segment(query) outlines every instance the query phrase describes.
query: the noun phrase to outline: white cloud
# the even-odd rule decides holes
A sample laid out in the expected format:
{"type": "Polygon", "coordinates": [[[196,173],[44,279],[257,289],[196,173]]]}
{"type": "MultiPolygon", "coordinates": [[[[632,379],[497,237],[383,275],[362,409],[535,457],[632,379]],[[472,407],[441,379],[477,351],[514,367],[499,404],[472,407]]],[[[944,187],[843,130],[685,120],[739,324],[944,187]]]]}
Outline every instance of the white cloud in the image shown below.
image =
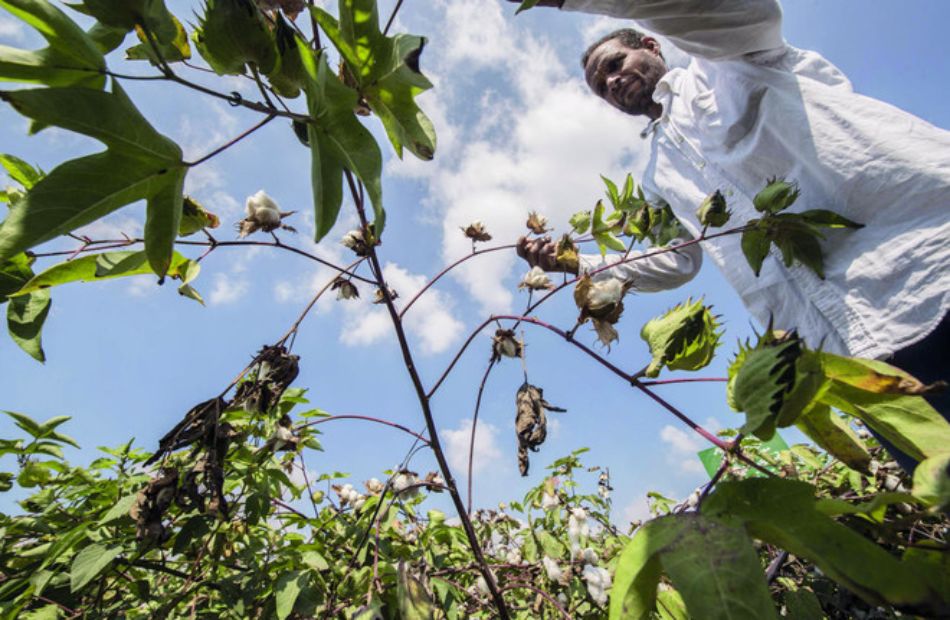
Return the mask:
{"type": "MultiPolygon", "coordinates": [[[[389,164],[392,173],[427,180],[427,205],[442,220],[442,257],[447,263],[471,251],[471,245],[458,228],[480,218],[498,243],[512,243],[525,232],[524,222],[529,211],[538,210],[563,231],[572,212],[590,208],[603,193],[600,172],[616,177],[629,170],[637,171],[646,161],[649,145],[637,136],[644,122],[622,114],[589,94],[578,70],[561,62],[557,53],[560,43],[537,37],[509,17],[506,3],[461,1],[436,3],[444,12],[443,36],[433,45],[434,76],[452,76],[438,81],[441,87],[428,94],[423,109],[432,112],[441,141],[435,161],[424,164],[409,161],[389,164]],[[487,80],[486,76],[512,85],[511,93],[484,87],[480,101],[472,101],[459,89],[470,86],[469,80],[487,80]]],[[[512,269],[523,267],[511,251],[478,257],[452,272],[486,313],[509,310],[513,300],[511,283],[512,269]]]]}
{"type": "MultiPolygon", "coordinates": [[[[503,464],[502,451],[498,444],[500,431],[498,427],[480,420],[476,430],[473,458],[473,473],[477,473],[490,468],[494,469],[503,464]]],[[[461,420],[457,429],[447,429],[440,431],[444,440],[449,464],[458,477],[467,477],[468,457],[472,427],[472,421],[469,417],[461,420]]]]}
{"type": "Polygon", "coordinates": [[[26,28],[23,22],[4,15],[0,17],[0,41],[15,42],[21,41],[25,38],[26,32],[26,28]]]}
{"type": "Polygon", "coordinates": [[[243,297],[249,291],[249,283],[246,279],[222,273],[216,273],[213,277],[213,285],[208,297],[209,304],[214,305],[220,305],[234,303],[243,297]]]}
{"type": "Polygon", "coordinates": [[[638,521],[645,522],[651,518],[648,501],[646,495],[639,495],[622,509],[622,515],[625,522],[631,522],[638,521]]]}
{"type": "Polygon", "coordinates": [[[673,464],[683,473],[700,474],[705,471],[696,454],[706,446],[696,437],[672,425],[665,425],[661,430],[660,434],[661,440],[671,448],[667,458],[673,464]]]}

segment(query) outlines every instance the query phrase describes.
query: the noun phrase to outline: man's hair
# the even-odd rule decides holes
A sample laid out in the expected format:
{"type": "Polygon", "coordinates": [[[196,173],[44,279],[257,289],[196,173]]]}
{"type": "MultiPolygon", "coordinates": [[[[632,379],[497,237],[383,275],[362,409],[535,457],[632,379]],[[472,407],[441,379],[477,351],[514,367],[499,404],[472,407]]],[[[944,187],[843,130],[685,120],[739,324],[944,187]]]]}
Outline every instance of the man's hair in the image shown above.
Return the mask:
{"type": "Polygon", "coordinates": [[[642,47],[642,40],[645,35],[637,30],[630,28],[623,28],[612,32],[602,37],[589,46],[581,58],[581,67],[586,69],[587,62],[594,51],[601,45],[611,40],[615,39],[621,44],[631,49],[638,49],[642,47]]]}

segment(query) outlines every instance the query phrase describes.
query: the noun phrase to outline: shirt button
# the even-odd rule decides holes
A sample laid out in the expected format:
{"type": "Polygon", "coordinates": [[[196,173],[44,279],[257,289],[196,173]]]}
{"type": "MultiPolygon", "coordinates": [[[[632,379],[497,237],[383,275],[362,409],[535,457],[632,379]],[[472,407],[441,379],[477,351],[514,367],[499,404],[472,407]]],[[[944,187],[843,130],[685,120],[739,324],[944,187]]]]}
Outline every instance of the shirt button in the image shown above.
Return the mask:
{"type": "Polygon", "coordinates": [[[706,165],[706,162],[704,161],[700,161],[697,165],[698,168],[700,169],[704,169],[706,165]]]}
{"type": "Polygon", "coordinates": [[[682,136],[677,135],[675,138],[676,143],[678,144],[682,144],[684,140],[682,136]]]}

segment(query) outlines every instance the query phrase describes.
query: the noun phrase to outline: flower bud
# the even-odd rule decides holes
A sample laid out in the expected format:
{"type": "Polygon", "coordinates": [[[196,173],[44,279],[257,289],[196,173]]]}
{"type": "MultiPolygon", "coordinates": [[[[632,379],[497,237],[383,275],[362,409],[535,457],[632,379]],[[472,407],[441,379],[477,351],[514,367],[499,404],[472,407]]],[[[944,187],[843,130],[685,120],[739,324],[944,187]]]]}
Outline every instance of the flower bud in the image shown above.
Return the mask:
{"type": "Polygon", "coordinates": [[[713,194],[709,195],[700,206],[697,212],[697,218],[702,226],[720,227],[725,225],[730,218],[731,213],[727,208],[726,201],[720,190],[716,190],[713,194]]]}

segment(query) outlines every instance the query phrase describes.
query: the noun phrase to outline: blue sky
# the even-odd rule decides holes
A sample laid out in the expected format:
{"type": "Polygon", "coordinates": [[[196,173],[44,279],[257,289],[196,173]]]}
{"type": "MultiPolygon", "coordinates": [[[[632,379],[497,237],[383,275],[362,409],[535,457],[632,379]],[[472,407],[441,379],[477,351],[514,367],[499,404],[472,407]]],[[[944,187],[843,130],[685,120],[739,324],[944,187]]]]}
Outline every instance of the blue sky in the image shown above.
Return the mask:
{"type": "MultiPolygon", "coordinates": [[[[435,162],[397,161],[374,118],[366,122],[381,141],[385,158],[384,197],[390,219],[381,256],[392,282],[404,300],[445,263],[462,255],[469,245],[457,228],[480,218],[500,243],[515,240],[530,209],[542,212],[562,231],[571,212],[590,208],[603,192],[598,173],[620,179],[629,170],[637,178],[649,148],[637,137],[644,121],[621,115],[585,92],[577,60],[587,41],[623,24],[597,17],[538,9],[513,18],[514,5],[496,0],[435,0],[405,4],[395,28],[429,37],[421,65],[437,86],[419,100],[435,123],[440,142],[435,162]]],[[[204,308],[147,278],[61,287],[53,292],[53,308],[43,334],[48,363],[34,363],[7,338],[0,339],[0,407],[44,419],[58,414],[74,416],[64,429],[85,447],[69,457],[79,462],[92,460],[96,445],[117,445],[131,437],[148,448],[192,406],[225,387],[261,345],[278,339],[330,272],[274,249],[222,248],[209,255],[195,284],[208,302],[204,308]]],[[[547,399],[569,411],[553,415],[549,436],[526,479],[518,477],[513,426],[515,393],[523,378],[519,362],[507,361],[493,371],[482,404],[474,503],[483,506],[518,497],[543,478],[542,466],[575,448],[590,447],[586,462],[611,468],[616,520],[643,515],[645,491],[653,489],[683,497],[705,479],[694,452],[707,446],[673,418],[570,347],[542,331],[526,331],[530,381],[544,388],[547,399]]],[[[857,91],[887,101],[941,127],[950,127],[950,107],[946,103],[950,46],[943,32],[950,8],[943,0],[892,2],[797,0],[785,3],[785,37],[793,46],[818,50],[848,74],[857,91]]],[[[294,349],[302,358],[298,385],[309,388],[313,404],[331,412],[375,415],[420,429],[424,425],[389,324],[365,287],[362,302],[322,301],[302,329],[294,349]]],[[[349,258],[337,241],[355,222],[347,204],[338,227],[317,247],[311,243],[309,157],[282,120],[191,173],[187,190],[223,219],[218,238],[231,239],[246,197],[263,188],[285,208],[300,211],[290,221],[301,233],[282,238],[340,263],[349,258]]],[[[522,309],[526,296],[515,288],[526,267],[508,252],[472,260],[410,310],[408,326],[423,378],[430,386],[469,332],[489,313],[522,309]]],[[[258,117],[169,84],[129,83],[129,94],[158,128],[182,144],[187,158],[194,159],[256,122],[258,117]]],[[[634,371],[647,363],[646,347],[637,335],[643,322],[689,296],[704,296],[724,316],[726,332],[718,360],[700,376],[721,376],[737,340],[751,334],[751,324],[735,295],[710,263],[697,278],[677,291],[630,297],[610,361],[634,371]]],[[[351,472],[355,484],[400,462],[412,440],[388,429],[348,420],[323,425],[325,452],[306,455],[311,470],[351,472]]],[[[436,397],[434,410],[453,465],[464,462],[468,426],[489,352],[488,336],[478,337],[436,397]]],[[[0,149],[50,169],[60,161],[100,148],[89,140],[52,129],[26,138],[26,122],[5,106],[0,109],[0,149]]],[[[662,388],[664,395],[703,425],[731,427],[741,419],[727,408],[721,383],[662,388]]],[[[100,239],[141,232],[142,207],[130,206],[84,232],[100,239]]],[[[38,47],[37,37],[4,14],[0,16],[0,44],[38,47]]],[[[543,319],[569,329],[576,313],[568,293],[539,312],[543,319]]],[[[192,3],[171,1],[168,6],[183,19],[191,18],[192,3]]],[[[433,460],[422,452],[411,464],[421,473],[433,468],[433,460]]],[[[233,79],[220,88],[255,94],[233,79]]],[[[12,424],[0,418],[0,436],[11,436],[12,424]]],[[[380,2],[384,16],[394,3],[380,2]]]]}

